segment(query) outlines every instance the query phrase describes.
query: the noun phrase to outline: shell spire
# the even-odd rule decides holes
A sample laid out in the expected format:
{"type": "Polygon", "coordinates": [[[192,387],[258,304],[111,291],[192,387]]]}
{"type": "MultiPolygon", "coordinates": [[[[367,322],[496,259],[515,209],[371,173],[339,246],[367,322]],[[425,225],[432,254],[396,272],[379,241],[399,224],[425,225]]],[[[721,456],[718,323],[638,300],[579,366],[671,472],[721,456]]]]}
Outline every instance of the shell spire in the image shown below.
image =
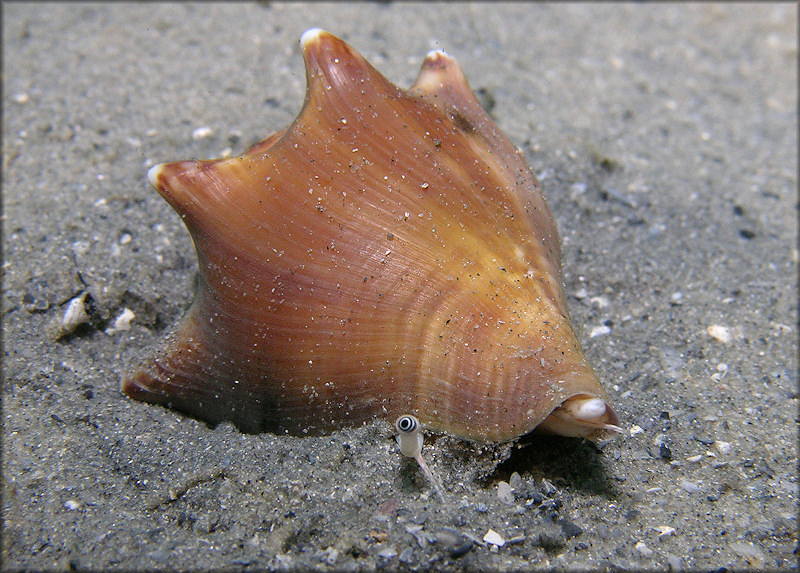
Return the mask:
{"type": "Polygon", "coordinates": [[[315,111],[327,111],[336,119],[336,111],[352,111],[356,101],[368,99],[374,92],[397,96],[400,90],[384,77],[349,45],[337,37],[318,28],[307,30],[302,36],[300,43],[306,69],[307,89],[305,111],[310,110],[310,104],[326,105],[321,109],[315,111]]]}
{"type": "Polygon", "coordinates": [[[122,390],[134,398],[171,407],[210,422],[232,421],[243,430],[318,433],[383,417],[389,420],[411,413],[430,428],[473,440],[506,441],[537,428],[566,435],[585,435],[616,429],[617,419],[581,349],[567,315],[561,278],[559,237],[538,183],[520,154],[479,105],[456,61],[442,52],[429,52],[411,89],[396,88],[342,39],[314,28],[300,39],[308,83],[304,106],[294,122],[233,159],[165,163],[149,170],[150,182],[181,216],[195,243],[201,277],[192,307],[162,349],[123,379],[122,390]]]}
{"type": "Polygon", "coordinates": [[[459,113],[470,122],[474,128],[479,129],[484,125],[493,125],[487,115],[476,98],[456,60],[440,50],[435,50],[428,53],[423,61],[418,77],[409,89],[410,92],[421,96],[447,113],[459,113]]]}

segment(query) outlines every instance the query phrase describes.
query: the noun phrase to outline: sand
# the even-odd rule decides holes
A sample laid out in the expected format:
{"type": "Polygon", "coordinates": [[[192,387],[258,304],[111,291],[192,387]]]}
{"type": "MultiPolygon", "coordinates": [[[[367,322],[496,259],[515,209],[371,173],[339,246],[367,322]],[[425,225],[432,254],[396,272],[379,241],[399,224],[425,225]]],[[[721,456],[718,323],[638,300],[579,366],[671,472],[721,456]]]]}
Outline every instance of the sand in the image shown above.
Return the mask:
{"type": "Polygon", "coordinates": [[[797,568],[797,4],[411,4],[265,3],[245,4],[3,3],[3,569],[429,570],[797,568]],[[164,337],[191,300],[197,265],[191,241],[179,218],[146,182],[146,171],[153,163],[236,153],[290,122],[302,106],[305,79],[298,41],[303,31],[316,25],[345,38],[397,85],[410,85],[426,52],[442,48],[457,59],[481,100],[539,176],[562,236],[565,284],[571,317],[625,427],[623,437],[598,443],[546,436],[525,437],[503,450],[429,434],[424,454],[445,485],[446,504],[439,501],[413,463],[401,458],[386,420],[316,438],[242,434],[228,423],[214,427],[159,407],[135,402],[119,393],[120,376],[164,337]],[[77,297],[87,311],[87,322],[65,334],[64,315],[77,297]],[[126,308],[135,316],[115,324],[126,308]]]}

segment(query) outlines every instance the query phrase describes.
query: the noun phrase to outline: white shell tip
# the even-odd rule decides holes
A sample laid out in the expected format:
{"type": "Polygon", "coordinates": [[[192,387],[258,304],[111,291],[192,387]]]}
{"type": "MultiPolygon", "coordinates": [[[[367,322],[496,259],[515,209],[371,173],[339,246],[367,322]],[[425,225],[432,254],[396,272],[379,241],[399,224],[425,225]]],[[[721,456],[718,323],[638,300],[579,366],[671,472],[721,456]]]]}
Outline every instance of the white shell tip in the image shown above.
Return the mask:
{"type": "Polygon", "coordinates": [[[158,164],[152,167],[148,170],[147,177],[150,184],[156,189],[158,189],[159,183],[159,177],[163,170],[165,164],[161,163],[163,164],[158,164]]]}
{"type": "Polygon", "coordinates": [[[430,65],[447,66],[452,66],[457,65],[454,58],[449,55],[444,51],[440,49],[432,50],[427,53],[424,60],[424,64],[430,65]]]}
{"type": "Polygon", "coordinates": [[[314,42],[324,31],[320,28],[314,27],[316,28],[311,28],[304,32],[301,37],[300,42],[303,47],[305,47],[314,42]]]}

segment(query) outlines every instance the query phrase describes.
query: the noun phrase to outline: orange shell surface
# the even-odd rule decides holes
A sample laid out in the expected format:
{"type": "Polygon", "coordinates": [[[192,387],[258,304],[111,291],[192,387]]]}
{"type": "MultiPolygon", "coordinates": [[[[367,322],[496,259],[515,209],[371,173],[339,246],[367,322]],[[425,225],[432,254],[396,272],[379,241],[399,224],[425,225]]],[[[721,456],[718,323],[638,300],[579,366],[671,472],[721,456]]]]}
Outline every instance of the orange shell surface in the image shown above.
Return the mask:
{"type": "Polygon", "coordinates": [[[202,277],[191,309],[161,351],[124,378],[122,389],[130,397],[171,407],[210,422],[231,421],[244,431],[279,431],[316,434],[382,417],[390,421],[408,412],[428,426],[467,439],[504,442],[533,430],[569,397],[583,395],[607,399],[581,349],[567,315],[561,277],[559,237],[537,181],[520,154],[479,105],[456,62],[442,52],[429,53],[413,86],[404,91],[388,81],[345,42],[316,28],[305,33],[301,42],[308,84],[304,108],[292,124],[234,159],[169,163],[152,168],[150,182],[181,216],[193,238],[202,277]]]}

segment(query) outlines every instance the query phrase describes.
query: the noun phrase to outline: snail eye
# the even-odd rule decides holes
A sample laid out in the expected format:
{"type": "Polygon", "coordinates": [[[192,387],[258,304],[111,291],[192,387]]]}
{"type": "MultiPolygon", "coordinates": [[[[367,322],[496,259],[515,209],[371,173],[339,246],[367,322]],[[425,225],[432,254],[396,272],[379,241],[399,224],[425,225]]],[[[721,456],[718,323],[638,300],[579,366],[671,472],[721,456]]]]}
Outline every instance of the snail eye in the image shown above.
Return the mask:
{"type": "Polygon", "coordinates": [[[412,416],[408,415],[404,415],[397,419],[395,426],[398,432],[405,433],[409,433],[413,432],[417,429],[419,424],[416,418],[412,416]]]}

